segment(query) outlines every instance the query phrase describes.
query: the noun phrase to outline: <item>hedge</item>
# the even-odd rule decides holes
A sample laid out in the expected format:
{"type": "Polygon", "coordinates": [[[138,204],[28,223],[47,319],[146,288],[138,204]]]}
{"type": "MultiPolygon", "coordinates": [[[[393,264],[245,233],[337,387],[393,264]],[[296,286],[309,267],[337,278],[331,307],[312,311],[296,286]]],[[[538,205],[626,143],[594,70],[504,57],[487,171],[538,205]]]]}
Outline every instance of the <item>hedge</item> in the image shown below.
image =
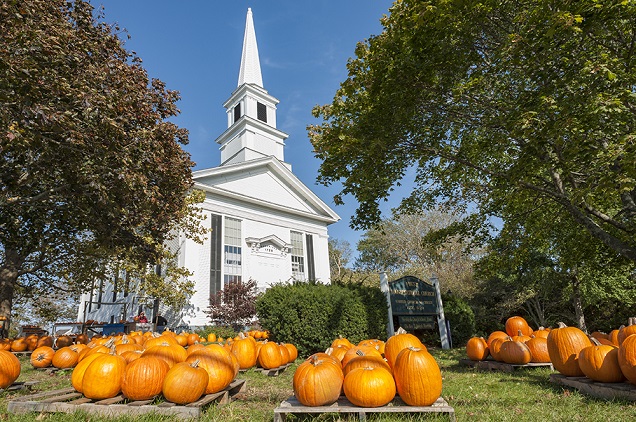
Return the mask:
{"type": "Polygon", "coordinates": [[[297,282],[293,283],[278,283],[271,286],[256,302],[257,316],[262,327],[270,332],[270,337],[273,341],[294,343],[302,357],[328,348],[333,340],[339,336],[347,337],[354,344],[364,339],[375,338],[386,339],[387,313],[387,305],[385,295],[377,288],[353,284],[340,285],[336,284],[328,285],[317,283],[297,282]]]}

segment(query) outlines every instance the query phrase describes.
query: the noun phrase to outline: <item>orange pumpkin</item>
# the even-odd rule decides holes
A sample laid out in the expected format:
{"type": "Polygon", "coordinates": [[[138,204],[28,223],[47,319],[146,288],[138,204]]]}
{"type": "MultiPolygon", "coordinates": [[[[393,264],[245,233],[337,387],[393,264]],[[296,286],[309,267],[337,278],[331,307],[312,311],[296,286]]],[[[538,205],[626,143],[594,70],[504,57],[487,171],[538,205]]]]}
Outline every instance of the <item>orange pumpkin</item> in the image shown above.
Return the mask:
{"type": "Polygon", "coordinates": [[[215,393],[224,389],[232,382],[238,370],[235,366],[231,353],[221,346],[217,344],[211,344],[197,351],[188,356],[185,362],[190,363],[198,361],[198,366],[206,371],[208,375],[208,379],[205,389],[205,394],[210,394],[215,393]]]}
{"type": "Polygon", "coordinates": [[[532,358],[531,352],[527,345],[523,342],[516,340],[511,339],[502,343],[500,350],[500,356],[503,361],[510,364],[524,365],[530,362],[532,358]]]}
{"type": "Polygon", "coordinates": [[[614,346],[602,345],[599,343],[584,348],[580,351],[578,360],[581,371],[589,378],[595,381],[602,382],[615,383],[624,381],[625,377],[621,370],[618,359],[618,348],[614,346]]]}
{"type": "Polygon", "coordinates": [[[385,357],[390,367],[393,368],[398,354],[404,349],[411,347],[426,349],[426,348],[422,343],[415,335],[407,333],[405,330],[400,327],[395,334],[388,339],[385,344],[385,357]]]}
{"type": "Polygon", "coordinates": [[[527,336],[531,335],[533,331],[530,327],[526,320],[522,317],[518,316],[514,316],[507,319],[505,325],[505,330],[508,335],[512,337],[517,335],[520,330],[522,335],[527,335],[527,336]]]}
{"type": "Polygon", "coordinates": [[[161,393],[163,387],[163,383],[170,368],[164,360],[151,356],[135,359],[127,365],[122,379],[121,390],[124,396],[132,400],[147,400],[152,398],[161,393]]]}
{"type": "Polygon", "coordinates": [[[489,349],[486,340],[482,337],[473,337],[468,340],[466,347],[466,353],[469,359],[475,361],[479,361],[484,360],[488,357],[489,353],[489,349]]]}
{"type": "Polygon", "coordinates": [[[442,389],[442,377],[440,369],[437,363],[431,354],[426,350],[413,347],[406,348],[397,356],[393,370],[397,391],[403,401],[409,405],[414,406],[430,406],[440,397],[442,389]]]}
{"type": "Polygon", "coordinates": [[[13,383],[19,376],[21,372],[21,365],[19,359],[12,353],[8,351],[4,350],[0,350],[0,389],[6,388],[13,384],[13,383]]]}
{"type": "Polygon", "coordinates": [[[564,323],[559,323],[559,328],[552,329],[547,339],[547,343],[550,359],[555,369],[564,375],[569,376],[585,376],[581,370],[578,361],[579,354],[582,349],[593,344],[584,332],[575,327],[567,327],[564,323]]]}
{"type": "Polygon", "coordinates": [[[124,358],[113,353],[98,354],[98,357],[90,363],[86,369],[82,381],[82,392],[85,397],[93,399],[100,400],[114,397],[120,393],[122,380],[127,363],[124,358]]]}
{"type": "Polygon", "coordinates": [[[636,383],[636,336],[633,335],[626,338],[620,346],[618,352],[618,361],[622,372],[627,379],[632,383],[636,383]]]}
{"type": "Polygon", "coordinates": [[[373,368],[366,367],[354,369],[345,376],[343,386],[345,395],[350,402],[357,406],[364,407],[376,407],[383,406],[390,402],[395,397],[396,389],[396,384],[390,372],[385,369],[377,367],[373,368]]]}
{"type": "Polygon", "coordinates": [[[338,398],[341,392],[344,378],[343,373],[339,366],[335,364],[331,361],[315,356],[299,365],[294,375],[292,384],[295,396],[299,402],[306,406],[320,406],[329,405],[335,402],[338,398]]]}
{"type": "Polygon", "coordinates": [[[46,346],[42,346],[36,349],[31,353],[30,361],[34,368],[45,368],[51,366],[51,365],[55,352],[52,347],[46,346]]]}
{"type": "Polygon", "coordinates": [[[162,392],[165,398],[169,401],[178,404],[184,404],[191,403],[199,399],[203,394],[208,383],[209,376],[205,369],[198,366],[198,359],[190,363],[186,362],[177,363],[167,373],[163,383],[162,392]]]}
{"type": "Polygon", "coordinates": [[[52,359],[52,365],[57,368],[62,369],[72,368],[77,365],[79,358],[79,354],[69,346],[57,350],[54,355],[52,359]]]}
{"type": "Polygon", "coordinates": [[[257,361],[262,368],[266,369],[270,369],[277,368],[283,365],[283,358],[279,346],[274,342],[266,342],[260,349],[258,356],[257,361]]]}
{"type": "Polygon", "coordinates": [[[530,350],[532,358],[530,362],[539,363],[550,363],[550,358],[547,345],[547,339],[542,337],[533,337],[525,343],[530,350]]]}

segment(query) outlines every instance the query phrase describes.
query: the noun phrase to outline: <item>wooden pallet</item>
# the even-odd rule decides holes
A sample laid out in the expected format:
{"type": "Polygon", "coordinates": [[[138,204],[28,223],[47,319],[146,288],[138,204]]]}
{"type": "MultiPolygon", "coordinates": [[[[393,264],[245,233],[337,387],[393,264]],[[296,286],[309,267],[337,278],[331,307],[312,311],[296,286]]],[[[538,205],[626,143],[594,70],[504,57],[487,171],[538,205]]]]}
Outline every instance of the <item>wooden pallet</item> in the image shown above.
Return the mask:
{"type": "Polygon", "coordinates": [[[619,399],[632,401],[636,401],[636,385],[627,382],[617,383],[603,383],[594,381],[586,377],[567,377],[561,374],[556,373],[550,375],[550,381],[556,384],[577,389],[582,393],[598,398],[610,400],[619,399]]]}
{"type": "Polygon", "coordinates": [[[277,376],[279,375],[287,369],[292,364],[288,363],[277,368],[268,369],[260,368],[254,368],[254,370],[268,376],[277,376]]]}
{"type": "Polygon", "coordinates": [[[530,363],[522,365],[510,364],[502,362],[498,362],[493,360],[488,359],[483,361],[475,361],[468,359],[460,359],[460,364],[466,365],[475,368],[482,370],[500,371],[507,372],[512,372],[518,369],[523,368],[549,368],[550,370],[554,370],[552,363],[530,363]]]}
{"type": "Polygon", "coordinates": [[[31,390],[32,386],[37,384],[41,381],[27,381],[25,382],[18,382],[14,383],[10,386],[5,389],[0,389],[0,393],[2,393],[10,391],[15,391],[24,389],[31,390]]]}
{"type": "Polygon", "coordinates": [[[368,414],[383,413],[406,413],[411,414],[426,413],[447,414],[450,421],[456,421],[454,408],[452,407],[441,397],[431,406],[410,406],[405,404],[398,396],[391,402],[385,406],[373,408],[364,408],[353,405],[345,396],[341,396],[335,403],[329,406],[309,407],[302,405],[293,395],[274,409],[274,422],[280,422],[285,421],[288,414],[315,414],[342,413],[354,415],[358,415],[359,420],[365,421],[368,414]]]}
{"type": "Polygon", "coordinates": [[[153,399],[140,401],[129,401],[121,395],[108,399],[96,401],[85,397],[72,388],[49,391],[21,397],[9,402],[7,409],[8,413],[47,412],[52,413],[56,412],[69,413],[79,411],[113,417],[123,415],[130,416],[153,413],[160,415],[176,415],[186,418],[201,418],[204,407],[212,403],[220,404],[227,404],[239,393],[243,392],[246,388],[246,381],[242,379],[236,379],[225,389],[216,393],[205,395],[197,401],[186,405],[179,405],[165,401],[155,404],[150,404],[157,401],[153,399]]]}
{"type": "Polygon", "coordinates": [[[29,357],[32,355],[32,351],[28,351],[18,352],[12,351],[13,354],[18,357],[29,357]]]}

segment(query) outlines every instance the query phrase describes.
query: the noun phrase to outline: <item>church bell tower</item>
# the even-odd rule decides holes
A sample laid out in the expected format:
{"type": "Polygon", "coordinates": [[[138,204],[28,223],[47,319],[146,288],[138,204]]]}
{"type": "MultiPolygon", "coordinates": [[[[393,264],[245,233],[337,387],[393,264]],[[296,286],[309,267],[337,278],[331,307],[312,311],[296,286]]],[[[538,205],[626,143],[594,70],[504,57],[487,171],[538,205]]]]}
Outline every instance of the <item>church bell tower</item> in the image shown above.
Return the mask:
{"type": "Polygon", "coordinates": [[[248,8],[245,29],[241,61],[237,88],[223,105],[226,110],[228,127],[215,141],[220,145],[221,157],[221,166],[235,164],[266,157],[274,157],[284,163],[284,140],[289,136],[276,128],[276,107],[279,101],[264,90],[251,8],[248,8]]]}

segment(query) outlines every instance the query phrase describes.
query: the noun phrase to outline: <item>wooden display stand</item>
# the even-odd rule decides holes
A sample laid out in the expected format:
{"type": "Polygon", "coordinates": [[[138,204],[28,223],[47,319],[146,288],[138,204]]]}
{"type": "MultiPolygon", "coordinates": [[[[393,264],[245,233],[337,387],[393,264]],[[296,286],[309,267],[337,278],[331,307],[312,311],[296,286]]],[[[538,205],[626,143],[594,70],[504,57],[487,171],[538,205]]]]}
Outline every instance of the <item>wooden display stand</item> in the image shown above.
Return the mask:
{"type": "Polygon", "coordinates": [[[518,369],[523,368],[549,368],[550,370],[554,370],[552,363],[530,363],[522,365],[503,363],[505,362],[499,362],[491,359],[487,359],[483,361],[475,361],[468,359],[460,359],[460,364],[466,365],[475,368],[488,371],[488,370],[495,371],[512,372],[518,369]]]}
{"type": "Polygon", "coordinates": [[[623,400],[636,401],[636,385],[627,382],[617,383],[606,383],[596,382],[586,377],[569,377],[556,373],[550,375],[550,381],[556,384],[576,389],[582,393],[595,397],[608,400],[622,399],[623,400]]]}
{"type": "Polygon", "coordinates": [[[315,415],[333,413],[343,413],[355,415],[362,421],[366,420],[367,414],[383,413],[420,414],[424,413],[447,414],[450,421],[456,421],[454,408],[449,405],[441,396],[437,401],[430,406],[410,406],[405,404],[398,396],[391,402],[385,406],[372,408],[364,408],[353,405],[345,396],[341,396],[336,402],[329,406],[309,407],[302,405],[293,395],[274,409],[274,422],[281,422],[285,421],[288,414],[313,414],[315,415]]]}

